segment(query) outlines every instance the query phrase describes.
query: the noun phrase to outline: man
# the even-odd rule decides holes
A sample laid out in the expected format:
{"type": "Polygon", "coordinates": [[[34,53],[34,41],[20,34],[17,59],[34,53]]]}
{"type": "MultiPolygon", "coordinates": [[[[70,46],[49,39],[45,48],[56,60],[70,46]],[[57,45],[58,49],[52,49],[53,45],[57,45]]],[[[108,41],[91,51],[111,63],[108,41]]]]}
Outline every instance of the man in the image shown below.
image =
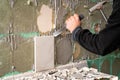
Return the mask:
{"type": "Polygon", "coordinates": [[[79,18],[77,14],[75,14],[66,20],[66,27],[72,34],[73,40],[77,41],[78,43],[86,49],[96,54],[104,56],[105,55],[115,50],[120,47],[120,0],[113,0],[113,10],[108,20],[108,23],[106,24],[106,28],[102,30],[97,34],[93,34],[87,29],[82,29],[81,24],[81,20],[80,22],[79,18]]]}

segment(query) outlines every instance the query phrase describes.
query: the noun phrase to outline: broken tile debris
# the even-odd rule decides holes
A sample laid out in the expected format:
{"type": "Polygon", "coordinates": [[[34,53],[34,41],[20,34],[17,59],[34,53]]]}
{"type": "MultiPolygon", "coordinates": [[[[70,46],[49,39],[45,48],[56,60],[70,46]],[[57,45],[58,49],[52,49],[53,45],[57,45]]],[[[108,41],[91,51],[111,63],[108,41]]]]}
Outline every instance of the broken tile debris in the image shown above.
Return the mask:
{"type": "MultiPolygon", "coordinates": [[[[37,72],[39,73],[32,72],[28,74],[30,75],[26,74],[28,75],[23,74],[23,75],[18,77],[18,76],[15,77],[14,75],[14,80],[107,80],[105,79],[110,80],[118,80],[118,77],[111,75],[100,72],[98,72],[98,70],[93,68],[83,67],[80,69],[78,69],[75,65],[79,63],[70,63],[70,64],[64,65],[51,70],[46,71],[42,72],[37,72]],[[68,66],[69,65],[69,68],[67,68],[68,66]],[[63,67],[64,69],[61,68],[63,67]],[[66,65],[66,69],[65,67],[66,65]]],[[[9,77],[9,79],[7,78],[5,79],[5,78],[2,80],[11,80],[9,77]]],[[[80,65],[78,66],[81,66],[81,62],[80,64],[79,62],[80,65]]]]}

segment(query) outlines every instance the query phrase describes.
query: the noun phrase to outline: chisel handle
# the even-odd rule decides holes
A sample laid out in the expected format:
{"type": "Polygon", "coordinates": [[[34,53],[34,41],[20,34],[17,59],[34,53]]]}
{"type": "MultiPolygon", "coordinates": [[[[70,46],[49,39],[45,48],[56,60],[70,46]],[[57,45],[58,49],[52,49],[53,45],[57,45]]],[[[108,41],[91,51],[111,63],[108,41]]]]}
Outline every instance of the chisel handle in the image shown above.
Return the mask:
{"type": "Polygon", "coordinates": [[[79,15],[79,20],[80,20],[84,19],[84,15],[82,14],[79,15]]]}

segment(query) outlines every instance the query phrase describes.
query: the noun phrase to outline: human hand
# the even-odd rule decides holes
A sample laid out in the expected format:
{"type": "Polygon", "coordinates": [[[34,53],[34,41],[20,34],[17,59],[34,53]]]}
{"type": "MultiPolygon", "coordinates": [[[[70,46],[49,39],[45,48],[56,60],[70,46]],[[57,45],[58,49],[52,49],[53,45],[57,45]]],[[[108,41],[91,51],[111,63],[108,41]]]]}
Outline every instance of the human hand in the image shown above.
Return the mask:
{"type": "Polygon", "coordinates": [[[79,19],[79,15],[78,14],[74,14],[74,15],[67,19],[65,23],[66,23],[66,28],[72,33],[79,25],[80,27],[81,21],[79,19]]]}

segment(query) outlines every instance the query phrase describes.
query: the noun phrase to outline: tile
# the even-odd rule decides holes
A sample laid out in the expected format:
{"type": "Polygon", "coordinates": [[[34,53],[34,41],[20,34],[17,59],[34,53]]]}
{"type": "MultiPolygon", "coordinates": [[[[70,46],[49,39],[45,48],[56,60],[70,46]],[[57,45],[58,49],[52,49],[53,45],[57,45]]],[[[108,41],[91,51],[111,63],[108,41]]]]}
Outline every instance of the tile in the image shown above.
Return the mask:
{"type": "Polygon", "coordinates": [[[40,71],[54,68],[54,37],[52,36],[41,36],[39,37],[35,37],[34,40],[34,58],[35,72],[36,72],[40,71]]]}

